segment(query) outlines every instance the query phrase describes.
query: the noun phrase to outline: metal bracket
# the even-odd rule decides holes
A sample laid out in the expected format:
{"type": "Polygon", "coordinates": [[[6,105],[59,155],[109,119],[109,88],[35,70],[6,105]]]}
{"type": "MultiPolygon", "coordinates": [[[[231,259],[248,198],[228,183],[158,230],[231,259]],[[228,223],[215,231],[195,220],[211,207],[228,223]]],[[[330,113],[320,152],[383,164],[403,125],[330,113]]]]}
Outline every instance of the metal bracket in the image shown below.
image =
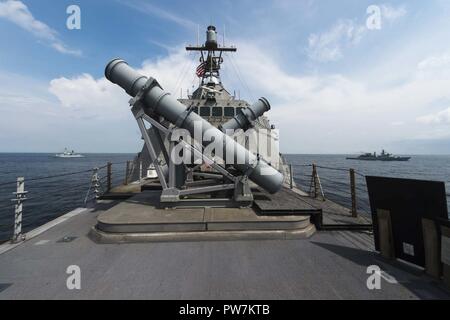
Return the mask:
{"type": "MultiPolygon", "coordinates": [[[[173,142],[171,142],[171,148],[166,151],[164,143],[161,138],[158,141],[162,150],[168,152],[169,160],[167,164],[169,167],[169,178],[167,182],[159,162],[152,142],[145,126],[144,120],[164,134],[169,139],[174,128],[168,128],[157,121],[145,112],[144,106],[142,100],[148,92],[155,86],[161,87],[155,79],[149,78],[145,84],[139,91],[134,98],[130,99],[129,103],[132,107],[131,110],[137,122],[146,145],[158,175],[163,190],[161,196],[161,202],[177,202],[181,201],[180,196],[234,189],[234,200],[238,202],[245,201],[245,202],[252,201],[253,197],[248,182],[248,177],[251,173],[259,161],[250,167],[244,175],[236,177],[229,172],[215,161],[207,156],[192,143],[182,140],[177,141],[185,147],[188,147],[195,155],[200,157],[203,162],[207,163],[232,183],[220,183],[216,185],[196,187],[180,190],[175,185],[175,168],[170,159],[170,152],[173,147],[173,142]]],[[[175,127],[181,127],[186,118],[193,109],[189,108],[178,117],[175,127]]]]}
{"type": "Polygon", "coordinates": [[[157,86],[162,89],[162,88],[155,78],[149,77],[144,85],[139,91],[136,95],[136,96],[129,100],[129,104],[132,106],[136,105],[139,101],[140,102],[147,92],[152,88],[156,86],[157,86]]]}
{"type": "Polygon", "coordinates": [[[149,136],[142,117],[140,117],[136,119],[140,130],[143,137],[153,163],[157,172],[162,188],[165,189],[167,188],[167,183],[161,166],[159,163],[157,154],[149,136]]]}

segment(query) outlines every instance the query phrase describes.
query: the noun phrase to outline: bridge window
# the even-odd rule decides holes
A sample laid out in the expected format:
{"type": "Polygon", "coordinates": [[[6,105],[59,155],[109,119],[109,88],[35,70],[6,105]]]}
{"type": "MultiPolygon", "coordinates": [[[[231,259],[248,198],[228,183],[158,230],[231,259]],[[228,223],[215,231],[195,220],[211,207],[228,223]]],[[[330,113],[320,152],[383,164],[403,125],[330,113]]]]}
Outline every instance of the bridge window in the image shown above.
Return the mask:
{"type": "Polygon", "coordinates": [[[225,107],[224,110],[224,115],[227,117],[234,117],[235,113],[234,115],[234,108],[232,107],[225,107]]]}
{"type": "Polygon", "coordinates": [[[200,107],[200,116],[209,116],[207,117],[211,116],[211,108],[209,107],[200,107]]]}
{"type": "Polygon", "coordinates": [[[223,115],[223,111],[222,107],[213,107],[212,110],[212,116],[216,116],[219,117],[223,115]]]}
{"type": "Polygon", "coordinates": [[[193,112],[194,112],[198,114],[199,110],[199,108],[198,107],[194,107],[192,108],[193,112]]]}

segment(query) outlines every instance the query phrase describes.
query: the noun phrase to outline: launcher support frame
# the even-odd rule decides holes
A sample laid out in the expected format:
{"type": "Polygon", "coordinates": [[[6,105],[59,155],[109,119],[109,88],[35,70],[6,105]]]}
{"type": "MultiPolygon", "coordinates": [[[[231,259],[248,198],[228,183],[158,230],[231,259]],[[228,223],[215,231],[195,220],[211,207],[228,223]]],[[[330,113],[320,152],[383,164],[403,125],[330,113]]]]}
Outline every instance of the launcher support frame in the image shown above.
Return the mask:
{"type": "Polygon", "coordinates": [[[207,156],[193,144],[181,139],[176,142],[170,141],[169,151],[161,138],[161,134],[169,137],[174,130],[179,127],[168,128],[144,112],[144,105],[140,101],[141,97],[145,95],[145,91],[150,89],[155,80],[150,78],[147,83],[136,97],[130,100],[131,110],[136,120],[145,144],[149,153],[150,159],[156,170],[162,189],[160,200],[164,207],[196,207],[200,206],[221,207],[237,206],[242,207],[250,206],[253,201],[253,196],[250,187],[247,173],[236,177],[214,160],[207,156]],[[171,159],[171,149],[175,143],[180,143],[185,147],[190,149],[193,154],[201,158],[203,162],[207,163],[218,172],[210,175],[210,177],[218,182],[212,185],[202,186],[202,181],[192,181],[186,184],[187,178],[184,182],[184,188],[177,187],[175,165],[171,159]],[[234,190],[232,198],[213,198],[209,197],[190,199],[184,199],[184,196],[203,194],[207,194],[225,190],[234,190]],[[152,141],[145,124],[146,122],[158,131],[158,137],[152,141]],[[156,151],[160,149],[168,167],[168,171],[167,175],[156,151]],[[214,175],[220,175],[223,181],[220,183],[214,175]]]}

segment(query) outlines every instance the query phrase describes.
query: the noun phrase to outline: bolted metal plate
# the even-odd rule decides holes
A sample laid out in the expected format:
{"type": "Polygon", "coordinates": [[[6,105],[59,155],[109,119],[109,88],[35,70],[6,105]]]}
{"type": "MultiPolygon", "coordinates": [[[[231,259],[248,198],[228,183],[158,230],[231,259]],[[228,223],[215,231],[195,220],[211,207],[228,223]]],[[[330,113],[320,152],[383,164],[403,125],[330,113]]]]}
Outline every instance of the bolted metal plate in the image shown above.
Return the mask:
{"type": "Polygon", "coordinates": [[[57,241],[57,243],[66,243],[74,241],[74,240],[78,238],[74,236],[66,236],[62,238],[57,241]]]}

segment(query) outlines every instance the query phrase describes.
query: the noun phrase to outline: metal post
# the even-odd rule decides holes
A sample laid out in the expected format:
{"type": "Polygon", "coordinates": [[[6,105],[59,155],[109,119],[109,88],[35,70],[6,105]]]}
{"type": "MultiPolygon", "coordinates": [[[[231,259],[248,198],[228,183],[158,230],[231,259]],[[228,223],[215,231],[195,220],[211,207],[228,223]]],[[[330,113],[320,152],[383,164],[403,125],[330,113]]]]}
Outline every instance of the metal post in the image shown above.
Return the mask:
{"type": "Polygon", "coordinates": [[[290,189],[293,189],[293,173],[292,164],[289,165],[290,177],[290,189]]]}
{"type": "Polygon", "coordinates": [[[124,185],[128,185],[128,180],[130,172],[130,161],[127,161],[126,164],[126,171],[125,176],[124,185]]]}
{"type": "Polygon", "coordinates": [[[317,198],[317,171],[316,164],[312,164],[312,176],[313,190],[313,194],[314,198],[317,198]]]}
{"type": "Polygon", "coordinates": [[[27,191],[24,190],[24,177],[17,177],[17,187],[16,192],[12,193],[16,195],[16,198],[11,200],[16,202],[15,207],[15,214],[14,233],[13,237],[12,242],[17,242],[25,240],[25,235],[22,234],[22,220],[23,202],[27,199],[26,197],[27,191]]]}
{"type": "MultiPolygon", "coordinates": [[[[173,161],[170,161],[169,164],[169,188],[175,188],[176,186],[176,178],[175,165],[173,161]]],[[[172,153],[175,147],[175,143],[174,141],[170,141],[169,144],[169,154],[172,155],[172,153]]]]}
{"type": "Polygon", "coordinates": [[[350,175],[351,203],[351,209],[352,217],[356,217],[358,216],[357,212],[356,195],[356,186],[355,175],[355,171],[354,169],[350,169],[349,171],[350,175]]]}
{"type": "Polygon", "coordinates": [[[322,199],[324,201],[326,200],[325,197],[323,189],[321,183],[320,178],[318,173],[316,171],[316,178],[317,184],[319,188],[322,199]]]}
{"type": "Polygon", "coordinates": [[[95,199],[96,199],[97,201],[100,196],[100,187],[98,175],[98,168],[94,168],[94,172],[92,178],[92,185],[94,188],[95,199]]]}
{"type": "Polygon", "coordinates": [[[107,192],[109,192],[111,190],[112,186],[112,164],[113,163],[109,162],[107,164],[107,192]]]}
{"type": "Polygon", "coordinates": [[[139,181],[143,180],[142,179],[142,161],[140,161],[139,164],[139,181]]]}

